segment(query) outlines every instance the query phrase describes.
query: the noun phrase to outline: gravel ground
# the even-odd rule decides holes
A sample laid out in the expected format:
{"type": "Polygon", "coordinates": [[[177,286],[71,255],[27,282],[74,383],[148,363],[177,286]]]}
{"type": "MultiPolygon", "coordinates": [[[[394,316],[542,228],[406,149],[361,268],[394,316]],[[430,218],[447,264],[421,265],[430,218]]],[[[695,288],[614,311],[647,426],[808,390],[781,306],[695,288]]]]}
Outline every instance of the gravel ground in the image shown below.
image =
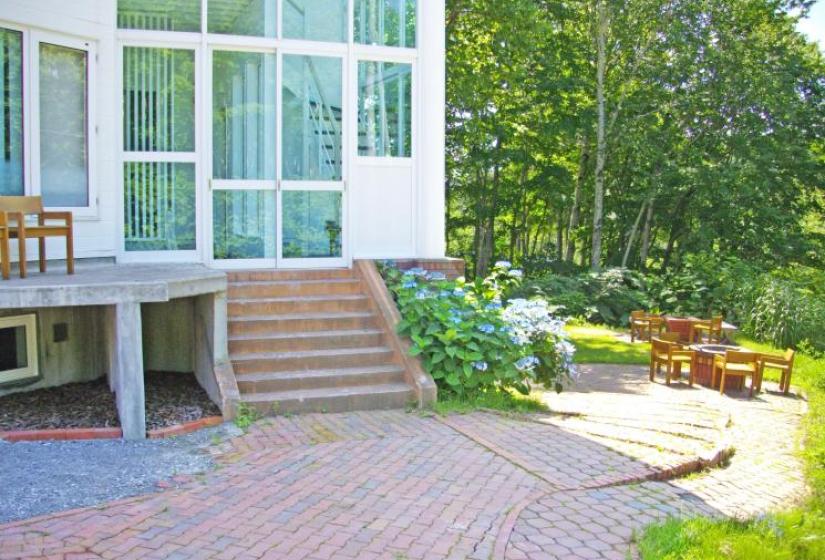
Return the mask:
{"type": "Polygon", "coordinates": [[[215,466],[205,448],[227,438],[239,435],[240,431],[232,424],[227,423],[220,426],[173,439],[136,442],[113,440],[66,442],[0,443],[0,523],[4,523],[68,509],[91,506],[110,501],[153,492],[158,489],[158,483],[179,475],[192,475],[204,472],[215,466]]]}

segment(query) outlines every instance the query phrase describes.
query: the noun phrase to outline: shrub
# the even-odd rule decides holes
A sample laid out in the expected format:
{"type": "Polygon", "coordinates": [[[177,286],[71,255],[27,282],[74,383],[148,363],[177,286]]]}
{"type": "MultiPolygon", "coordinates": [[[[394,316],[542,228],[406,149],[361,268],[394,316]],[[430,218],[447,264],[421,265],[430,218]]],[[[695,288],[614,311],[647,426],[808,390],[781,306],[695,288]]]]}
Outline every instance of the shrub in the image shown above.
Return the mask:
{"type": "Polygon", "coordinates": [[[552,309],[543,301],[517,300],[505,306],[502,302],[502,293],[520,282],[521,271],[511,269],[509,263],[501,262],[496,264],[490,276],[467,283],[462,279],[451,281],[439,274],[417,269],[401,272],[389,266],[381,267],[384,277],[398,304],[402,317],[398,332],[412,339],[411,354],[420,356],[424,367],[435,379],[441,390],[460,395],[485,391],[492,388],[502,389],[513,388],[523,394],[529,393],[531,382],[559,387],[572,370],[572,348],[563,336],[564,322],[551,316],[552,309]]]}

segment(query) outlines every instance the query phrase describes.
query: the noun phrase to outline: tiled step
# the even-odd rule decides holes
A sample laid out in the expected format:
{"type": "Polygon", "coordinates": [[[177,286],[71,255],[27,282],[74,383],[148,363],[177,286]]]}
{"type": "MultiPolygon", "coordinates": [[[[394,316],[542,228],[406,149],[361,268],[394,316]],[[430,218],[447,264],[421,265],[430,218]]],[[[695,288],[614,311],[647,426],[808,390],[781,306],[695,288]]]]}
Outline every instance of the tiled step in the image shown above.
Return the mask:
{"type": "Polygon", "coordinates": [[[277,352],[231,356],[236,375],[241,375],[249,373],[325,369],[355,367],[367,367],[391,363],[394,354],[391,348],[383,346],[373,347],[334,349],[291,352],[277,352]]]}
{"type": "Polygon", "coordinates": [[[230,317],[271,314],[289,314],[335,312],[352,312],[365,311],[369,309],[369,301],[366,295],[360,294],[352,295],[334,295],[247,299],[229,300],[228,305],[228,312],[230,317]]]}
{"type": "Polygon", "coordinates": [[[384,334],[382,330],[376,329],[360,329],[358,330],[347,330],[291,332],[264,334],[247,334],[230,337],[229,344],[229,350],[232,355],[252,354],[270,352],[300,351],[318,349],[369,347],[383,346],[384,342],[384,334]]]}
{"type": "Polygon", "coordinates": [[[293,332],[322,331],[377,329],[377,318],[372,312],[328,312],[326,313],[312,313],[246,316],[231,318],[229,322],[229,336],[293,332]]]}
{"type": "Polygon", "coordinates": [[[401,366],[391,364],[378,366],[353,368],[340,368],[324,370],[267,372],[237,375],[238,387],[243,394],[266,393],[285,391],[309,390],[338,387],[351,387],[367,385],[404,384],[404,370],[401,366]]]}
{"type": "Polygon", "coordinates": [[[299,281],[333,279],[356,279],[354,272],[350,269],[325,269],[323,270],[264,270],[242,271],[234,271],[228,273],[228,279],[230,283],[240,282],[281,281],[299,281]]]}
{"type": "Polygon", "coordinates": [[[230,299],[253,298],[268,298],[298,296],[331,295],[337,294],[346,295],[360,294],[362,290],[361,281],[351,278],[329,278],[328,279],[297,281],[259,281],[230,283],[228,290],[228,295],[230,299]]]}
{"type": "Polygon", "coordinates": [[[368,385],[265,393],[241,394],[241,400],[262,414],[278,414],[302,412],[343,412],[355,410],[375,410],[403,408],[415,400],[414,391],[405,383],[388,383],[390,384],[368,385]]]}

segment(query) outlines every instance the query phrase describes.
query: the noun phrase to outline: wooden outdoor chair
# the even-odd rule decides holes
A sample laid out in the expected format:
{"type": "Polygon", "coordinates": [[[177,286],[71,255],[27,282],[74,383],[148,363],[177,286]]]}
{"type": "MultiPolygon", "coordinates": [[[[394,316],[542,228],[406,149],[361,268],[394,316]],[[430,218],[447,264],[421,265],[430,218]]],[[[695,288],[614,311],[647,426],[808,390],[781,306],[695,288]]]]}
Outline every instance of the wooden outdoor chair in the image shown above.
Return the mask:
{"type": "Polygon", "coordinates": [[[635,342],[637,338],[641,340],[650,340],[653,335],[654,331],[661,332],[664,326],[664,320],[659,316],[650,314],[642,310],[631,311],[630,318],[630,328],[631,342],[635,342]]]}
{"type": "Polygon", "coordinates": [[[720,394],[724,394],[725,384],[726,379],[732,376],[740,378],[743,382],[747,376],[751,376],[751,384],[749,398],[753,397],[754,387],[758,380],[758,364],[759,354],[748,351],[741,351],[727,350],[724,356],[718,355],[714,357],[712,376],[712,386],[716,385],[717,373],[721,373],[720,388],[720,394]]]}
{"type": "Polygon", "coordinates": [[[26,239],[39,239],[39,266],[41,272],[46,272],[46,239],[50,237],[66,237],[66,257],[68,274],[74,274],[73,241],[73,220],[71,212],[49,212],[44,210],[41,197],[8,196],[0,198],[0,249],[2,262],[2,275],[5,280],[10,278],[9,239],[18,239],[19,262],[20,278],[27,277],[26,263],[26,239]],[[37,224],[27,225],[24,218],[30,215],[37,215],[37,224]],[[63,224],[46,224],[51,220],[62,220],[63,224]]]}
{"type": "Polygon", "coordinates": [[[651,383],[655,380],[655,375],[661,371],[661,366],[665,364],[666,370],[666,384],[670,385],[671,380],[677,378],[681,378],[681,374],[682,366],[686,364],[690,367],[689,384],[692,388],[694,382],[695,364],[695,353],[691,350],[684,349],[683,347],[674,341],[669,341],[658,338],[652,338],[651,343],[650,378],[651,383]]]}
{"type": "Polygon", "coordinates": [[[794,349],[788,349],[783,356],[763,354],[759,357],[759,366],[757,390],[761,391],[762,382],[765,368],[768,368],[780,370],[781,374],[780,381],[780,389],[784,394],[788,394],[789,390],[794,361],[795,353],[794,349]]]}
{"type": "Polygon", "coordinates": [[[716,316],[709,320],[703,320],[692,323],[690,335],[690,341],[695,342],[702,343],[703,335],[707,335],[707,343],[712,344],[717,343],[721,343],[723,336],[722,330],[723,316],[716,316]]]}

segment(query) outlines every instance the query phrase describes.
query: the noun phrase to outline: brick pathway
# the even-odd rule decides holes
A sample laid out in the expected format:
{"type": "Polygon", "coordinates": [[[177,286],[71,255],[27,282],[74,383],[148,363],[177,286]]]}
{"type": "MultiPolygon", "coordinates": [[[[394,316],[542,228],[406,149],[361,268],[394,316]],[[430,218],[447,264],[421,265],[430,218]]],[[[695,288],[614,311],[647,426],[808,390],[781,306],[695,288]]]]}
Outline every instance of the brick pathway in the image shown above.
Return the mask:
{"type": "Polygon", "coordinates": [[[0,526],[0,558],[152,559],[355,558],[359,559],[626,558],[633,531],[656,519],[685,514],[741,514],[783,505],[804,491],[792,449],[793,437],[775,438],[778,423],[791,435],[803,409],[802,401],[770,395],[751,401],[719,397],[710,391],[649,386],[641,369],[606,366],[589,369],[577,390],[547,397],[553,408],[568,415],[509,417],[483,413],[439,419],[401,411],[283,417],[258,422],[247,434],[214,447],[221,468],[175,488],[132,500],[0,526]],[[698,478],[653,483],[675,466],[712,453],[732,437],[738,450],[729,467],[698,478]]]}

